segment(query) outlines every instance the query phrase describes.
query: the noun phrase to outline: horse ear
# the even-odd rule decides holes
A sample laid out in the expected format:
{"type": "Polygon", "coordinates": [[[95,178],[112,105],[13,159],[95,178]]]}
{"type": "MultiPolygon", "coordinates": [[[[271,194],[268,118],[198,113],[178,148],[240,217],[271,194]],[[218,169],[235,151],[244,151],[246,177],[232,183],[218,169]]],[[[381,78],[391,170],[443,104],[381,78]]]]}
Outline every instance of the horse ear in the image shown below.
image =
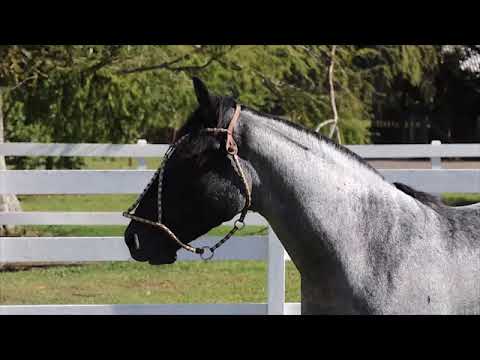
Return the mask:
{"type": "Polygon", "coordinates": [[[197,99],[200,106],[206,108],[210,108],[212,104],[211,102],[211,98],[208,90],[206,86],[199,78],[195,77],[193,77],[193,83],[197,99]]]}

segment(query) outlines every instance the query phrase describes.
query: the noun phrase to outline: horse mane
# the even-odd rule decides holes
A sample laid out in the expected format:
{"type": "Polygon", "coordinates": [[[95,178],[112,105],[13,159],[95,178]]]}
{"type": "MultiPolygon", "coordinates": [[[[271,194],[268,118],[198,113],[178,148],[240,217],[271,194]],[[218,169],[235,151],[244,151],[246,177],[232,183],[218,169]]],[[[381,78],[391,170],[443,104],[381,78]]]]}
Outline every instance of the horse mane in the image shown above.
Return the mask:
{"type": "MultiPolygon", "coordinates": [[[[384,176],[364,159],[357,154],[345,147],[326,137],[321,134],[305,128],[297,124],[277,116],[261,112],[244,106],[247,109],[258,116],[268,117],[292,127],[302,132],[307,133],[332,146],[338,151],[347,155],[351,158],[375,173],[384,180],[385,180],[384,176]]],[[[428,193],[416,190],[402,183],[396,182],[392,184],[399,190],[435,210],[445,209],[446,205],[437,197],[428,193]]]]}
{"type": "MultiPolygon", "coordinates": [[[[382,174],[365,160],[357,154],[327,137],[276,115],[265,113],[243,105],[241,107],[259,116],[273,119],[304,133],[309,134],[326,143],[332,146],[338,151],[348,156],[378,175],[381,179],[385,180],[382,174]]],[[[447,206],[437,197],[428,193],[416,190],[402,183],[396,182],[392,184],[399,190],[426,205],[434,209],[439,210],[447,206]]],[[[193,133],[200,130],[199,119],[202,115],[198,107],[189,117],[185,123],[176,133],[176,139],[188,133],[193,133]]],[[[222,119],[225,112],[236,104],[236,99],[226,96],[214,96],[213,99],[215,105],[218,118],[222,119]]],[[[225,124],[218,124],[219,127],[225,124]]],[[[201,147],[201,143],[196,145],[201,147]]]]}
{"type": "MultiPolygon", "coordinates": [[[[262,112],[244,105],[241,108],[247,110],[259,116],[270,118],[287,125],[301,132],[309,134],[330,145],[340,152],[348,156],[379,176],[380,178],[385,180],[382,174],[357,154],[345,147],[326,137],[321,134],[308,129],[290,121],[275,115],[262,112]]],[[[185,123],[176,131],[175,140],[188,133],[195,133],[201,129],[199,118],[203,116],[200,108],[198,108],[192,112],[185,123]]],[[[224,113],[229,109],[235,106],[237,102],[232,96],[212,96],[213,104],[216,108],[216,116],[220,119],[224,119],[224,113]]],[[[217,126],[221,127],[226,124],[218,124],[217,126]]]]}
{"type": "MultiPolygon", "coordinates": [[[[185,123],[175,132],[175,137],[173,141],[174,142],[183,136],[188,133],[195,133],[202,129],[201,120],[205,115],[201,108],[196,108],[190,115],[187,119],[185,123]]],[[[215,110],[215,114],[210,114],[210,116],[215,116],[222,122],[224,118],[224,114],[231,108],[235,106],[236,102],[233,97],[221,96],[212,96],[211,98],[213,105],[216,109],[215,110]]],[[[224,124],[220,123],[215,126],[220,127],[224,126],[224,124]]]]}
{"type": "MultiPolygon", "coordinates": [[[[216,121],[216,126],[212,123],[211,127],[226,128],[225,119],[225,114],[230,108],[235,107],[236,103],[235,99],[233,97],[223,96],[216,96],[211,96],[212,108],[207,110],[200,107],[197,107],[189,116],[183,125],[179,129],[175,131],[175,135],[171,143],[171,145],[176,143],[179,139],[188,134],[194,136],[200,132],[205,126],[205,120],[211,120],[210,117],[215,117],[216,121]]],[[[197,160],[201,165],[206,160],[204,151],[212,145],[212,138],[207,136],[195,138],[195,141],[190,143],[190,148],[188,149],[184,146],[177,147],[175,152],[189,156],[193,154],[198,154],[197,160]]]]}
{"type": "Polygon", "coordinates": [[[396,187],[396,188],[424,204],[432,208],[437,209],[444,208],[445,204],[437,197],[431,194],[424,192],[416,190],[402,183],[396,182],[392,184],[396,187]]]}

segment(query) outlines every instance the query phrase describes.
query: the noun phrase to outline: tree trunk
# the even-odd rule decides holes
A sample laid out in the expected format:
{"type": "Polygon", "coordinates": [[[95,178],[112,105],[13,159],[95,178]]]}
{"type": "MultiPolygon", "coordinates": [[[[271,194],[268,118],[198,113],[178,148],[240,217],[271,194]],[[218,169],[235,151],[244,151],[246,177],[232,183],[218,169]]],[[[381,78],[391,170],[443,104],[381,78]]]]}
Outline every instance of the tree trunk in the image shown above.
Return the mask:
{"type": "MultiPolygon", "coordinates": [[[[0,194],[0,212],[14,212],[21,211],[20,203],[17,198],[14,194],[0,194]]],[[[3,106],[3,94],[0,88],[0,143],[4,143],[4,129],[3,106]]],[[[7,234],[15,228],[12,226],[2,225],[0,229],[0,235],[2,236],[7,234]]],[[[0,156],[0,170],[5,170],[7,169],[5,160],[5,156],[0,156]]]]}
{"type": "Polygon", "coordinates": [[[332,139],[334,134],[336,134],[338,144],[341,144],[341,138],[340,131],[338,123],[338,114],[335,97],[334,80],[334,69],[335,59],[336,45],[333,45],[331,50],[330,63],[328,71],[328,75],[330,91],[330,98],[333,115],[333,118],[322,122],[317,126],[316,131],[319,132],[322,127],[331,124],[329,138],[332,139]]]}

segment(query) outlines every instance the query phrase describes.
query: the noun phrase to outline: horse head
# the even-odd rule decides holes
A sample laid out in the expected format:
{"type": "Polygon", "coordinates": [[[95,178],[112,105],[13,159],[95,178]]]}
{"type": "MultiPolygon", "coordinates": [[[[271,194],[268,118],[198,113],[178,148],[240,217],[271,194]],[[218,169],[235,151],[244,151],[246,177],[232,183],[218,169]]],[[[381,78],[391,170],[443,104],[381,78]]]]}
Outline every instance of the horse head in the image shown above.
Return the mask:
{"type": "Polygon", "coordinates": [[[181,248],[181,244],[187,244],[233,217],[244,209],[249,195],[244,189],[251,184],[249,173],[245,171],[243,179],[239,177],[235,162],[228,150],[227,141],[229,132],[216,130],[226,130],[236,109],[236,101],[231,98],[211,95],[205,85],[198,79],[194,78],[193,82],[198,103],[198,107],[190,116],[183,127],[177,133],[176,139],[168,157],[136,204],[132,219],[125,231],[124,238],[133,259],[140,261],[147,261],[153,265],[175,263],[177,251],[181,248]],[[163,228],[148,223],[162,223],[163,228]],[[179,241],[173,241],[175,236],[179,241]]]}

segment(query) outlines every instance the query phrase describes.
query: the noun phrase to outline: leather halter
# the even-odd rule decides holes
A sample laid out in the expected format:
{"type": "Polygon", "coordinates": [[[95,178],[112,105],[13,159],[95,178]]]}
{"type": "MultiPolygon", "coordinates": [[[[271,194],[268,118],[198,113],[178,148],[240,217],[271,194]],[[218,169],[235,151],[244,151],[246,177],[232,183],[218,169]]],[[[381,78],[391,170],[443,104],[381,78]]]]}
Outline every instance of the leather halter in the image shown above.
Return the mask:
{"type": "Polygon", "coordinates": [[[240,105],[237,104],[236,107],[234,114],[227,129],[226,149],[229,154],[233,155],[238,153],[238,148],[236,143],[233,137],[233,133],[235,126],[238,121],[240,115],[241,109],[240,105]]]}
{"type": "Polygon", "coordinates": [[[235,163],[235,171],[240,177],[244,186],[246,195],[246,200],[239,219],[235,221],[234,226],[225,237],[218,241],[215,245],[210,247],[206,246],[201,248],[197,248],[183,243],[167,226],[162,223],[162,212],[161,195],[164,169],[167,161],[177,146],[185,140],[191,134],[186,134],[176,141],[167,151],[163,160],[162,164],[156,172],[147,186],[139,197],[135,202],[127,211],[123,213],[123,216],[139,222],[153,226],[162,230],[181,247],[191,252],[199,254],[205,260],[211,259],[214,255],[215,250],[228,240],[235,232],[244,227],[244,220],[251,204],[251,192],[248,186],[243,169],[240,164],[238,156],[238,147],[233,136],[233,132],[236,124],[240,116],[241,106],[237,104],[232,118],[227,129],[221,128],[206,128],[200,132],[213,133],[227,133],[226,146],[226,151],[233,159],[235,163]],[[159,178],[158,189],[158,222],[153,221],[139,217],[131,213],[138,205],[144,196],[157,177],[159,178]],[[204,256],[206,250],[210,251],[210,255],[204,256]]]}

